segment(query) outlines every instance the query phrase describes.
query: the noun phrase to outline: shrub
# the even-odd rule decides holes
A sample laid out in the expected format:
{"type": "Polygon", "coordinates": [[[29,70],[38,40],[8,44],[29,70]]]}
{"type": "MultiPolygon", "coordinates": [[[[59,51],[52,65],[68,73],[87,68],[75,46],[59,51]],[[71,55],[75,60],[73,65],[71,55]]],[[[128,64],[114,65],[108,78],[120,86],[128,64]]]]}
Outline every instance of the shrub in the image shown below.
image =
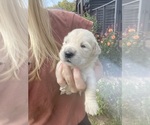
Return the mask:
{"type": "Polygon", "coordinates": [[[139,35],[135,29],[131,28],[127,29],[122,35],[122,45],[123,53],[126,57],[126,55],[133,56],[135,56],[135,54],[140,54],[137,52],[141,52],[136,50],[139,50],[137,49],[143,50],[143,44],[142,39],[143,39],[141,35],[139,35]]]}
{"type": "Polygon", "coordinates": [[[103,36],[102,36],[98,33],[95,34],[95,36],[101,48],[102,52],[100,56],[101,58],[106,57],[110,59],[110,60],[116,64],[119,64],[117,65],[121,66],[121,59],[122,53],[120,48],[118,44],[119,44],[119,40],[118,42],[119,37],[117,33],[114,32],[112,28],[109,28],[103,36]]]}
{"type": "Polygon", "coordinates": [[[100,26],[101,25],[97,23],[97,20],[95,16],[90,16],[90,14],[86,13],[85,13],[83,17],[93,22],[92,32],[95,33],[97,32],[100,26]]]}

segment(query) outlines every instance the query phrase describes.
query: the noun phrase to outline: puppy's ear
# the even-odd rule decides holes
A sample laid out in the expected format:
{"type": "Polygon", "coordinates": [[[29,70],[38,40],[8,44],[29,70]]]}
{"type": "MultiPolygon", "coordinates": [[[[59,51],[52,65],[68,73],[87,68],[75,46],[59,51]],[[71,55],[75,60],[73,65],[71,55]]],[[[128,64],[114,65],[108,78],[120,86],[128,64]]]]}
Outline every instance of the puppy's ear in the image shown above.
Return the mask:
{"type": "Polygon", "coordinates": [[[99,55],[101,53],[101,49],[97,42],[94,42],[93,53],[95,55],[99,55]]]}

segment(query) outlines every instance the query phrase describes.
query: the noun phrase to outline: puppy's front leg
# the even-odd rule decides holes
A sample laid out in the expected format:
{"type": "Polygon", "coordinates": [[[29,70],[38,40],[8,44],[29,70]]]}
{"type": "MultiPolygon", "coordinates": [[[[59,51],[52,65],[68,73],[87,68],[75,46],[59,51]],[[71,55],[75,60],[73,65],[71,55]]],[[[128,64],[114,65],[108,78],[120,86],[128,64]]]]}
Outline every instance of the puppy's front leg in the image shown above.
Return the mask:
{"type": "Polygon", "coordinates": [[[87,81],[87,88],[85,92],[85,110],[88,114],[92,115],[96,115],[98,110],[99,109],[98,104],[96,100],[96,79],[94,71],[92,71],[91,73],[90,71],[90,76],[88,76],[87,81]]]}

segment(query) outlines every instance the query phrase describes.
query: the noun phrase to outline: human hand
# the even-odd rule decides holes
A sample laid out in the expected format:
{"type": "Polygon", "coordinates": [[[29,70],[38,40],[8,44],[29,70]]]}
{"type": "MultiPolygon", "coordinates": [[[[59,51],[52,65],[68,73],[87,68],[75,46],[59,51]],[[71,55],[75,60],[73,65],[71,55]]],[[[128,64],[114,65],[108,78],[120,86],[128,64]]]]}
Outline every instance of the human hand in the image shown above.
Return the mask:
{"type": "Polygon", "coordinates": [[[56,68],[56,76],[57,82],[60,86],[61,95],[62,94],[68,94],[80,92],[84,91],[86,87],[86,85],[83,79],[79,69],[78,68],[74,68],[72,69],[66,64],[61,61],[59,61],[56,68]]]}

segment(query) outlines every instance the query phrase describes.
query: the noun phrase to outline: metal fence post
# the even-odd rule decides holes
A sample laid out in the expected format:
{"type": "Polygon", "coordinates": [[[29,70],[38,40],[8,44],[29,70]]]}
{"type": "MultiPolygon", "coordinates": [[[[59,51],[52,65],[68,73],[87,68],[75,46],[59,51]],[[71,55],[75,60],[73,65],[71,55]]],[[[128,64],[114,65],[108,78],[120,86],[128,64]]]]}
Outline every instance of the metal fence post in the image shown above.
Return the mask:
{"type": "Polygon", "coordinates": [[[117,11],[118,5],[117,7],[118,1],[119,0],[115,0],[115,6],[114,19],[114,32],[116,32],[116,28],[117,20],[117,11]]]}
{"type": "Polygon", "coordinates": [[[139,33],[141,26],[140,28],[141,22],[141,18],[142,12],[141,14],[142,10],[142,0],[139,0],[139,9],[138,18],[137,31],[139,33]]]}
{"type": "Polygon", "coordinates": [[[102,31],[103,35],[105,32],[105,15],[106,7],[104,5],[103,10],[103,20],[102,31]]]}
{"type": "Polygon", "coordinates": [[[122,0],[116,0],[116,6],[115,9],[116,7],[116,11],[115,24],[115,29],[118,36],[118,41],[117,39],[118,44],[118,48],[120,43],[119,42],[122,38],[122,0]]]}

